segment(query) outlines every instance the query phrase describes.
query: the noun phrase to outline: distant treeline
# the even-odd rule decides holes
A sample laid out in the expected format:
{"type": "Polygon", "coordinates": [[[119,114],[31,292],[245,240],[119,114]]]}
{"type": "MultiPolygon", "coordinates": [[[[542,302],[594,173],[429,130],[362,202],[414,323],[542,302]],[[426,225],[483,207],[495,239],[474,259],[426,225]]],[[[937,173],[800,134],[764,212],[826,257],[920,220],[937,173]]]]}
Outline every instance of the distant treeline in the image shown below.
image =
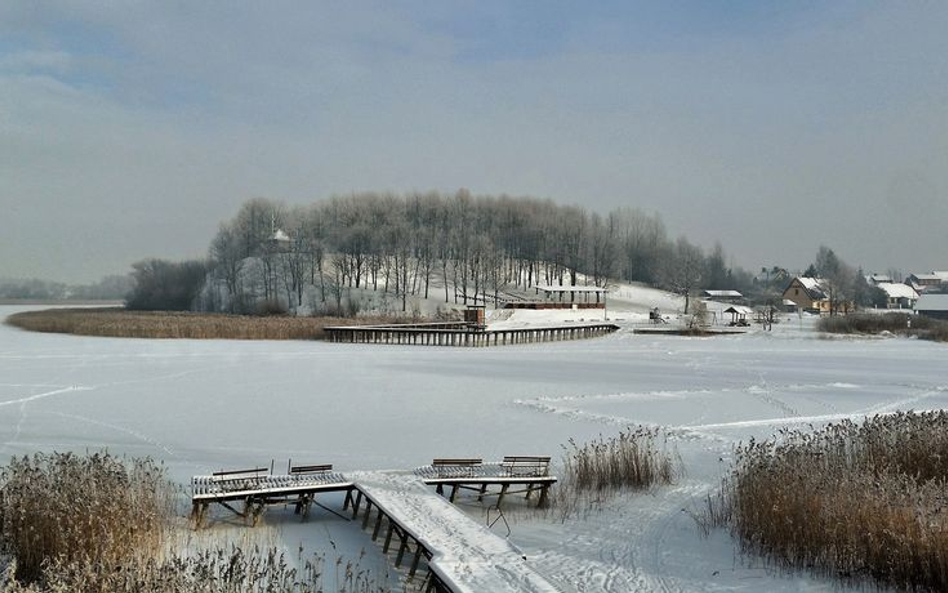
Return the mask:
{"type": "MultiPolygon", "coordinates": [[[[507,290],[524,289],[540,284],[573,285],[586,283],[603,286],[610,280],[638,281],[687,295],[698,288],[752,290],[752,275],[727,265],[724,252],[718,244],[708,253],[684,238],[671,239],[658,215],[624,207],[604,215],[542,199],[499,196],[474,196],[462,189],[451,196],[436,192],[401,194],[361,193],[335,197],[306,206],[289,207],[280,202],[256,198],[245,203],[233,219],[223,223],[211,243],[207,268],[209,281],[203,287],[191,285],[191,292],[199,292],[195,307],[210,311],[253,312],[263,306],[272,310],[331,307],[340,313],[352,288],[385,292],[405,311],[409,297],[442,295],[445,302],[465,303],[498,301],[507,290]]],[[[154,262],[142,262],[135,268],[139,286],[168,286],[159,273],[184,281],[195,276],[196,266],[184,261],[163,269],[154,262]]]]}
{"type": "Polygon", "coordinates": [[[81,285],[72,285],[64,283],[38,279],[22,279],[0,278],[0,299],[17,300],[123,300],[134,286],[131,276],[110,275],[93,284],[81,285]]]}

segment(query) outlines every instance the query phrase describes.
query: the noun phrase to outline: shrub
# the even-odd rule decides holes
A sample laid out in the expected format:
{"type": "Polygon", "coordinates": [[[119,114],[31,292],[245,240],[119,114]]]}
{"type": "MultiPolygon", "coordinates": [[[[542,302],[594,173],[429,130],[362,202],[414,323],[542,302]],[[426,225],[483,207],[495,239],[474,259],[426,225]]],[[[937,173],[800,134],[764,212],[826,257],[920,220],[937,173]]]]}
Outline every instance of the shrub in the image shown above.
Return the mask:
{"type": "Polygon", "coordinates": [[[885,332],[901,335],[911,336],[934,341],[948,341],[948,322],[942,321],[921,315],[915,315],[907,313],[887,313],[883,314],[853,314],[842,316],[834,316],[822,318],[818,324],[818,329],[822,332],[844,334],[877,334],[885,332]]]}
{"type": "Polygon", "coordinates": [[[732,530],[746,551],[762,554],[783,567],[812,567],[823,572],[854,579],[869,578],[895,587],[943,591],[948,588],[948,495],[948,411],[909,413],[873,417],[860,425],[847,421],[813,432],[783,431],[779,440],[753,441],[738,448],[735,467],[723,487],[728,510],[720,515],[730,520],[732,530]]]}
{"type": "Polygon", "coordinates": [[[15,558],[19,577],[29,582],[38,579],[44,565],[51,562],[113,565],[127,562],[134,557],[150,557],[159,551],[165,543],[166,528],[173,513],[173,488],[166,478],[164,468],[147,459],[122,460],[105,453],[81,456],[70,453],[53,453],[15,458],[0,473],[0,537],[4,551],[15,558]]]}
{"type": "Polygon", "coordinates": [[[191,310],[193,303],[203,288],[207,272],[207,263],[198,260],[177,262],[156,259],[150,259],[133,264],[133,274],[134,286],[126,299],[126,307],[135,310],[165,310],[186,311],[191,310]]]}

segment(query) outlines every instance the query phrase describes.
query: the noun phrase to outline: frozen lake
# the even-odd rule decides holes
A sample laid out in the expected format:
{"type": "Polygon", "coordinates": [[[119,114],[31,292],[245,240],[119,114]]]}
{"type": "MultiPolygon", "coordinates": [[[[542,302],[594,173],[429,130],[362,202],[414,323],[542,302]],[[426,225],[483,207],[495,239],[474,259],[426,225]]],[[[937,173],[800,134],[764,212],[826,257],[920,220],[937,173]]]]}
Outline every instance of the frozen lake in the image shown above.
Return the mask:
{"type": "MultiPolygon", "coordinates": [[[[163,341],[79,337],[31,333],[0,325],[0,454],[5,457],[41,451],[101,449],[164,460],[173,478],[185,484],[191,475],[223,468],[287,463],[333,463],[341,471],[409,468],[429,462],[433,456],[497,458],[518,453],[560,454],[562,444],[615,433],[633,423],[671,427],[687,473],[678,485],[655,493],[619,498],[599,516],[563,523],[549,518],[525,516],[515,521],[512,538],[528,552],[539,569],[565,590],[648,590],[687,591],[832,590],[831,582],[797,575],[778,575],[739,555],[725,532],[702,540],[683,509],[714,487],[726,468],[725,459],[736,441],[770,436],[778,428],[907,409],[921,410],[948,407],[948,346],[904,339],[819,339],[806,320],[793,318],[771,333],[701,339],[634,335],[627,329],[597,340],[477,349],[332,344],[316,342],[163,341]]],[[[0,306],[0,318],[22,309],[0,306]]]]}

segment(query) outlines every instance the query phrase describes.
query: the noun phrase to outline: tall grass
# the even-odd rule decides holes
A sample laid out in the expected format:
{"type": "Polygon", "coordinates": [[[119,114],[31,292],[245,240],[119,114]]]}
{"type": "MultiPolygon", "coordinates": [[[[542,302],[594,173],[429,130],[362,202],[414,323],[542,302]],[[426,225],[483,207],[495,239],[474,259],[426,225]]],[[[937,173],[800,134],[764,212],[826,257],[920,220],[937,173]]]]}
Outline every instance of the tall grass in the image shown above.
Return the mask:
{"type": "Polygon", "coordinates": [[[44,565],[50,562],[113,565],[128,562],[133,559],[152,557],[164,548],[166,531],[174,512],[174,489],[165,477],[164,468],[147,459],[124,460],[105,453],[82,456],[69,453],[53,453],[13,459],[0,473],[0,543],[4,551],[16,559],[19,578],[32,582],[41,576],[44,565]]]}
{"type": "Polygon", "coordinates": [[[777,439],[743,445],[738,450],[734,469],[723,487],[728,510],[723,513],[746,551],[762,554],[783,567],[812,567],[822,572],[858,580],[867,579],[902,588],[937,591],[948,591],[948,412],[941,411],[916,414],[908,413],[874,417],[861,424],[845,421],[814,432],[784,431],[777,439]]]}
{"type": "Polygon", "coordinates": [[[554,506],[564,518],[576,513],[582,513],[597,509],[603,503],[621,491],[649,489],[654,486],[671,484],[682,472],[680,460],[669,448],[666,438],[660,430],[646,427],[630,427],[613,437],[603,437],[580,445],[572,439],[563,448],[562,474],[554,496],[554,506]]]}
{"type": "Polygon", "coordinates": [[[390,317],[359,318],[357,322],[347,318],[275,316],[252,316],[200,313],[149,311],[131,311],[119,308],[73,309],[64,308],[17,313],[8,317],[5,323],[30,331],[96,336],[131,338],[276,340],[305,340],[325,338],[323,327],[361,323],[378,324],[392,321],[390,317]]]}
{"type": "Polygon", "coordinates": [[[886,313],[882,314],[855,314],[825,317],[818,322],[818,329],[826,333],[847,334],[879,334],[885,332],[899,335],[912,336],[927,340],[943,342],[948,341],[948,322],[943,321],[920,315],[914,315],[907,313],[886,313]]]}
{"type": "Polygon", "coordinates": [[[327,576],[325,556],[319,554],[288,559],[275,549],[210,549],[188,554],[174,553],[175,489],[162,467],[149,459],[122,459],[103,452],[82,456],[70,453],[53,453],[13,459],[0,473],[0,542],[4,562],[0,563],[0,591],[7,593],[312,593],[325,591],[326,582],[334,582],[338,593],[382,593],[390,590],[387,581],[380,582],[357,561],[337,558],[327,576]]]}
{"type": "MultiPolygon", "coordinates": [[[[247,553],[237,546],[227,550],[207,550],[191,556],[176,555],[163,560],[147,559],[117,564],[77,561],[55,560],[47,564],[42,582],[26,584],[17,582],[10,573],[6,583],[0,582],[0,589],[6,593],[57,593],[64,592],[101,593],[321,593],[326,590],[326,562],[324,556],[317,554],[309,558],[287,559],[285,554],[273,548],[262,550],[254,547],[247,553]]],[[[391,588],[386,584],[377,582],[373,575],[356,561],[345,561],[340,558],[335,563],[336,593],[387,593],[391,588]]],[[[14,564],[9,572],[18,570],[14,564]]]]}

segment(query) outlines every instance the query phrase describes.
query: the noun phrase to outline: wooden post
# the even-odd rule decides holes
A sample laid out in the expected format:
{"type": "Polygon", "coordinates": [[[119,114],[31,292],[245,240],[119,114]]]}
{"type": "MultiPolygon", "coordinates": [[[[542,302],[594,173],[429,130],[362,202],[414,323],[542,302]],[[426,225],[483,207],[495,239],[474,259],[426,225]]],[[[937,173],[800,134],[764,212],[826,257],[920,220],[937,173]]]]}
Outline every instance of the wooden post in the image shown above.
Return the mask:
{"type": "Polygon", "coordinates": [[[501,488],[501,491],[498,497],[497,503],[497,507],[499,508],[504,497],[509,487],[509,484],[503,484],[501,488]]]}
{"type": "Polygon", "coordinates": [[[419,563],[423,548],[420,542],[416,542],[416,548],[413,560],[408,575],[409,579],[413,578],[416,572],[419,563]]]}
{"type": "Polygon", "coordinates": [[[394,530],[394,525],[393,520],[389,519],[388,529],[386,537],[383,548],[383,553],[387,554],[389,550],[392,537],[394,530]]]}
{"type": "Polygon", "coordinates": [[[382,523],[384,515],[382,509],[378,507],[378,514],[375,526],[373,531],[372,538],[373,541],[376,541],[378,537],[382,523]]]}
{"type": "Polygon", "coordinates": [[[366,508],[363,520],[362,527],[363,531],[367,527],[371,512],[372,504],[371,499],[366,498],[366,508]]]}
{"type": "Polygon", "coordinates": [[[363,494],[361,490],[359,490],[353,505],[353,513],[352,518],[355,519],[358,515],[360,505],[361,507],[361,502],[363,494]]]}

